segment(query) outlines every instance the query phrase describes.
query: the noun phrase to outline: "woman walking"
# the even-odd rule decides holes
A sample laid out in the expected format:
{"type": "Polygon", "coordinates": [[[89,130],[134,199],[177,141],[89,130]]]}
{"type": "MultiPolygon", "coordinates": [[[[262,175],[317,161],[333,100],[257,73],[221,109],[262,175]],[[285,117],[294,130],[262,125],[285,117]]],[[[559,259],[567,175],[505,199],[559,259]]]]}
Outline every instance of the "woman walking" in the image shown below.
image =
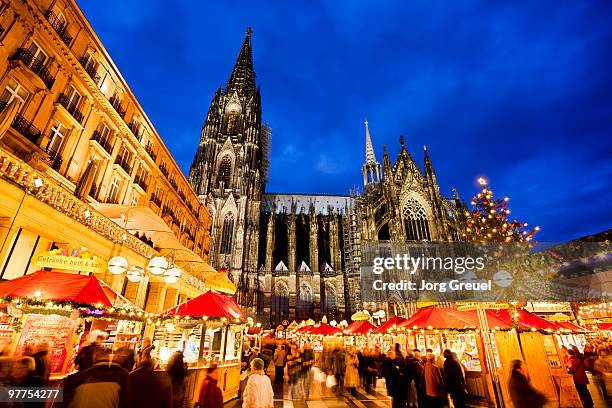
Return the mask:
{"type": "Polygon", "coordinates": [[[540,392],[532,386],[527,372],[521,360],[514,360],[511,364],[512,368],[508,388],[513,405],[517,408],[543,408],[547,401],[547,398],[540,392]]]}
{"type": "Polygon", "coordinates": [[[346,355],[346,372],[344,380],[344,387],[349,390],[352,396],[356,396],[356,389],[359,385],[360,381],[359,370],[358,372],[359,365],[359,361],[354,349],[355,348],[350,348],[346,355]]]}

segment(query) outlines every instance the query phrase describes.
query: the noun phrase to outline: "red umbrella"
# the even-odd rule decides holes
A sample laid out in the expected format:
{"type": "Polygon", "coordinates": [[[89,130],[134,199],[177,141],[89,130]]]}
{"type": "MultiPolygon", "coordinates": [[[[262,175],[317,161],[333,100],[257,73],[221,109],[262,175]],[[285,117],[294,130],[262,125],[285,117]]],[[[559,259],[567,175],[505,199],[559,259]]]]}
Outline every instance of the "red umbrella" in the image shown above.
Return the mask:
{"type": "Polygon", "coordinates": [[[321,324],[321,325],[313,327],[308,333],[308,334],[319,335],[333,335],[341,333],[341,329],[331,326],[327,324],[321,324]]]}
{"type": "Polygon", "coordinates": [[[363,335],[367,334],[377,329],[378,328],[367,320],[362,320],[353,322],[344,329],[344,334],[363,335]]]}
{"type": "Polygon", "coordinates": [[[112,307],[117,295],[114,291],[106,289],[106,285],[102,285],[98,279],[94,276],[46,271],[41,270],[24,276],[0,283],[0,297],[22,298],[29,298],[44,301],[66,301],[97,306],[101,305],[108,307],[112,307]]]}
{"type": "Polygon", "coordinates": [[[231,296],[217,293],[210,290],[195,298],[182,303],[161,313],[161,316],[181,316],[204,317],[223,317],[237,319],[243,318],[244,315],[240,307],[231,296]]]}
{"type": "Polygon", "coordinates": [[[402,317],[398,316],[393,316],[393,317],[377,328],[374,332],[377,333],[385,333],[390,330],[400,325],[401,324],[406,321],[406,319],[402,317]]]}

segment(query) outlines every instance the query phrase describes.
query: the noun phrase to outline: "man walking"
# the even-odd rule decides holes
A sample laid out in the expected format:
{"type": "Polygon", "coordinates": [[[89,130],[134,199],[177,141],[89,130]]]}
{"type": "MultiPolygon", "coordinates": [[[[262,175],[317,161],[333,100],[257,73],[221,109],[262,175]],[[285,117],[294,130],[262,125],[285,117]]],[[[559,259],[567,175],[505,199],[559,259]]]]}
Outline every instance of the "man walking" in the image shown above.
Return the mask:
{"type": "Polygon", "coordinates": [[[283,383],[284,370],[286,363],[286,353],[284,344],[276,347],[276,349],[273,358],[274,363],[275,367],[275,383],[279,384],[283,383]]]}

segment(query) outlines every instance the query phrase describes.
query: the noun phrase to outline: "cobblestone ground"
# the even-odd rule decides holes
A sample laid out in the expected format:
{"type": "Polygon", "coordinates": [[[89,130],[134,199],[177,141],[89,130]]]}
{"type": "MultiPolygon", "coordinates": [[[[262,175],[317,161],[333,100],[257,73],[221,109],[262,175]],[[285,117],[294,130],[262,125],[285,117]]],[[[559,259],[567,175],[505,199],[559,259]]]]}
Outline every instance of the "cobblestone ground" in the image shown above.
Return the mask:
{"type": "MultiPolygon", "coordinates": [[[[379,408],[383,408],[391,407],[391,402],[384,388],[384,382],[379,381],[377,389],[371,394],[367,394],[363,389],[358,389],[354,397],[348,393],[343,393],[340,397],[326,387],[324,383],[319,383],[314,380],[311,384],[309,399],[305,400],[302,396],[302,392],[299,386],[294,400],[292,393],[292,388],[286,383],[281,386],[280,384],[273,384],[275,395],[275,408],[325,408],[330,407],[379,408]]],[[[238,408],[242,406],[242,401],[238,400],[234,400],[226,404],[226,408],[238,408]]]]}

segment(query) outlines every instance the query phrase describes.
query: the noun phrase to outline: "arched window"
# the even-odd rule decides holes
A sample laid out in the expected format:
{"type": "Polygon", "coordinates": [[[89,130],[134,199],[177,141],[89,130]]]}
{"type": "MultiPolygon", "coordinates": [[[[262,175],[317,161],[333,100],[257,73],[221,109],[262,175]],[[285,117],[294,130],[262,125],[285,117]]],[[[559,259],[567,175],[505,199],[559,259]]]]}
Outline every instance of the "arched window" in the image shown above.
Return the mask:
{"type": "Polygon", "coordinates": [[[430,232],[428,222],[427,215],[422,205],[415,199],[411,198],[405,203],[403,212],[406,234],[406,239],[409,241],[414,241],[431,240],[430,232]]]}
{"type": "Polygon", "coordinates": [[[289,292],[287,286],[282,282],[278,282],[275,286],[272,301],[272,308],[271,319],[272,323],[278,323],[287,317],[289,309],[289,292]]]}
{"type": "Polygon", "coordinates": [[[296,304],[296,318],[299,320],[305,320],[310,318],[312,309],[312,302],[313,300],[312,295],[312,291],[310,285],[304,282],[300,285],[300,289],[296,304]]]}
{"type": "Polygon", "coordinates": [[[218,177],[218,183],[220,187],[223,182],[223,187],[227,189],[230,185],[232,160],[231,162],[231,156],[227,155],[222,158],[219,166],[218,177]]]}
{"type": "Polygon", "coordinates": [[[378,240],[381,241],[388,241],[391,239],[390,236],[390,232],[388,223],[386,223],[379,229],[378,234],[378,240]]]}
{"type": "Polygon", "coordinates": [[[322,304],[322,314],[327,316],[329,320],[335,315],[336,311],[336,295],[335,290],[331,284],[325,284],[325,298],[322,304]]]}
{"type": "Polygon", "coordinates": [[[222,229],[220,251],[221,254],[230,254],[232,247],[233,232],[234,222],[234,218],[233,214],[227,214],[224,220],[222,229]]]}

